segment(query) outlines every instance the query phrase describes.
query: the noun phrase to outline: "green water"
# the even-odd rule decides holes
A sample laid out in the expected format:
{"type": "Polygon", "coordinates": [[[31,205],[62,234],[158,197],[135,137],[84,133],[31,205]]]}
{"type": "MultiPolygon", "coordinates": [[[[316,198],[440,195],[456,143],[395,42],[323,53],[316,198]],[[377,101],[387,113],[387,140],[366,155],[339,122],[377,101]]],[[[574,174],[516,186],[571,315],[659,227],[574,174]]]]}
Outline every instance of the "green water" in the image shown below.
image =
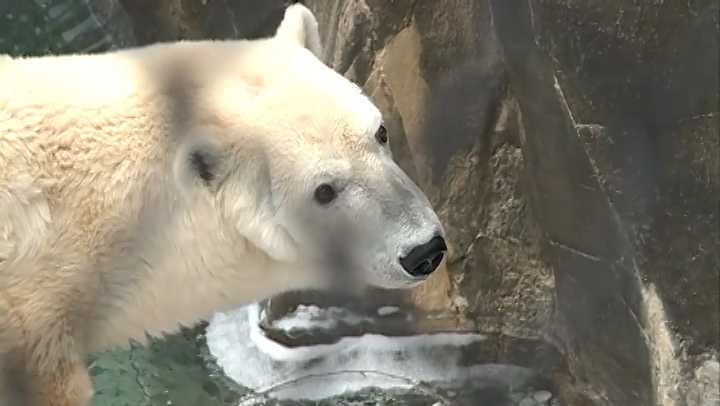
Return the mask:
{"type": "Polygon", "coordinates": [[[95,384],[96,395],[91,406],[206,406],[237,405],[243,400],[244,404],[265,405],[357,405],[430,405],[438,401],[430,395],[416,392],[421,391],[384,391],[370,390],[351,395],[326,400],[319,402],[276,401],[256,396],[228,379],[214,363],[205,344],[202,325],[161,340],[153,340],[148,346],[132,345],[129,350],[109,352],[93,356],[88,367],[95,384]]]}
{"type": "MultiPolygon", "coordinates": [[[[203,326],[199,326],[159,340],[152,340],[148,346],[132,345],[130,349],[97,354],[90,359],[89,369],[95,384],[96,395],[91,406],[223,406],[227,405],[260,406],[333,406],[337,405],[430,406],[434,405],[471,406],[517,406],[524,395],[532,392],[532,388],[524,388],[515,393],[509,393],[503,388],[484,385],[470,385],[450,391],[424,385],[410,390],[379,390],[371,389],[320,401],[279,401],[263,397],[241,387],[226,377],[215,363],[206,346],[203,326]]],[[[550,401],[549,406],[556,405],[550,401]]]]}
{"type": "Polygon", "coordinates": [[[237,405],[241,396],[247,392],[226,378],[212,362],[205,344],[202,327],[196,327],[168,337],[163,340],[153,340],[148,346],[132,345],[129,350],[98,354],[91,359],[89,370],[94,381],[96,393],[92,406],[196,406],[237,405]]]}
{"type": "Polygon", "coordinates": [[[369,390],[350,395],[317,402],[277,401],[256,395],[229,380],[215,364],[206,346],[203,331],[203,325],[160,340],[152,340],[148,346],[132,345],[129,350],[109,352],[93,356],[88,367],[95,384],[96,395],[91,406],[206,406],[237,405],[242,401],[248,405],[328,405],[431,405],[437,401],[434,396],[420,391],[387,391],[369,390]]]}

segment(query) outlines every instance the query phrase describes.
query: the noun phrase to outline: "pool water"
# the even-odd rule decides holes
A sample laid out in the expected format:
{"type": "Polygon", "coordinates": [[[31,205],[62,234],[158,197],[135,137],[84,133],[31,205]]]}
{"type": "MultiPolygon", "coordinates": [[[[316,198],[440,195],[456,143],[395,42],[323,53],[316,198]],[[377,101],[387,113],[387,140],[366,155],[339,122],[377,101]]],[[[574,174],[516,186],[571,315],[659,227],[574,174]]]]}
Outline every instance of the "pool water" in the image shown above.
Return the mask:
{"type": "MultiPolygon", "coordinates": [[[[366,388],[355,392],[318,400],[275,399],[269,395],[255,393],[241,386],[226,376],[210,352],[207,344],[206,334],[207,324],[191,328],[185,328],[180,333],[160,339],[152,339],[146,347],[134,343],[126,350],[108,352],[94,355],[90,361],[89,369],[95,384],[96,394],[91,406],[271,406],[322,406],[341,405],[466,406],[559,406],[550,392],[541,387],[533,387],[532,381],[526,387],[509,388],[482,381],[465,383],[459,388],[442,388],[424,384],[395,389],[366,388]]],[[[301,394],[306,381],[299,380],[294,383],[301,394]]]]}

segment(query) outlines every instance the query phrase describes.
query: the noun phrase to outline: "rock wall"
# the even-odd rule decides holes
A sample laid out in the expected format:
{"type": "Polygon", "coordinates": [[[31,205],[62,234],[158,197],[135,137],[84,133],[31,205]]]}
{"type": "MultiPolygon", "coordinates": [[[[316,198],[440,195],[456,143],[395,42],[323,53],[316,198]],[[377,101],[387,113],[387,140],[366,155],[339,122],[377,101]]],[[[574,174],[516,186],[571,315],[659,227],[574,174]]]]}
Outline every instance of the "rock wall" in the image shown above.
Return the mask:
{"type": "Polygon", "coordinates": [[[453,247],[446,269],[411,297],[418,306],[472,320],[480,330],[555,343],[565,356],[565,368],[555,374],[567,404],[648,405],[693,405],[719,401],[718,384],[706,386],[717,369],[720,273],[718,218],[718,2],[494,1],[335,1],[307,1],[319,16],[329,64],[363,86],[384,111],[392,126],[397,158],[430,195],[449,230],[453,247]]]}
{"type": "Polygon", "coordinates": [[[411,293],[410,299],[417,307],[433,314],[438,328],[444,329],[453,324],[466,326],[468,321],[483,332],[497,335],[496,350],[488,361],[504,361],[520,340],[544,342],[553,306],[553,278],[551,269],[541,256],[540,229],[530,206],[527,175],[521,143],[516,101],[512,96],[499,44],[493,32],[489,7],[483,2],[454,0],[444,2],[360,1],[308,2],[318,16],[326,46],[325,59],[327,63],[361,85],[383,111],[391,132],[395,157],[429,195],[448,230],[452,250],[445,268],[437,272],[428,283],[411,293]],[[437,323],[438,317],[445,319],[446,323],[437,323]]]}
{"type": "Polygon", "coordinates": [[[563,340],[576,376],[584,376],[598,387],[601,401],[611,404],[636,404],[693,405],[685,383],[709,357],[717,365],[719,314],[718,199],[718,2],[662,2],[655,4],[591,2],[491,2],[497,35],[503,45],[511,84],[516,91],[526,132],[526,154],[536,190],[535,208],[548,242],[546,253],[555,268],[558,317],[567,333],[563,340]]]}

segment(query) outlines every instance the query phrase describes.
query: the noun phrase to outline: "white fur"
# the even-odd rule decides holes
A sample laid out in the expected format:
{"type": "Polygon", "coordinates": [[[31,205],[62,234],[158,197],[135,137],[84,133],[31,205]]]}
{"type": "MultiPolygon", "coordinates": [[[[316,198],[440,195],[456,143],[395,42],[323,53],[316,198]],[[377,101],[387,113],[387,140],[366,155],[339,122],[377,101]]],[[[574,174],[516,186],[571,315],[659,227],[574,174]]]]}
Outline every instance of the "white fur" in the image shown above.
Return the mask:
{"type": "Polygon", "coordinates": [[[287,290],[328,286],[330,245],[349,250],[359,280],[387,287],[406,287],[419,283],[401,270],[397,258],[443,230],[425,197],[392,160],[388,147],[379,145],[373,136],[381,122],[380,112],[355,86],[316,59],[321,50],[315,17],[301,5],[290,6],[275,38],[252,41],[217,42],[203,41],[156,45],[92,56],[75,55],[0,61],[0,327],[6,324],[32,334],[67,318],[83,348],[77,351],[97,350],[149,334],[173,331],[179,323],[189,324],[220,311],[287,290]],[[208,185],[196,176],[189,156],[196,150],[212,158],[216,178],[208,185]],[[323,208],[313,200],[313,189],[325,181],[338,186],[338,200],[323,208]],[[339,223],[352,228],[354,237],[341,234],[339,223]],[[18,316],[3,320],[2,311],[18,316]]]}

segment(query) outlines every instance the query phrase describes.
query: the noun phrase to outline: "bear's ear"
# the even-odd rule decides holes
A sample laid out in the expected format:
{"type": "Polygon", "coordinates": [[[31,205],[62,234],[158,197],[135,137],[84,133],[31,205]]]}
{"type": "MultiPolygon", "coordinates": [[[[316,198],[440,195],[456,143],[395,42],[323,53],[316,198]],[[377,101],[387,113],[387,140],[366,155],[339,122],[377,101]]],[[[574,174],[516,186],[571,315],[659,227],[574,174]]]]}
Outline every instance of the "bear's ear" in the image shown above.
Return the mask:
{"type": "Polygon", "coordinates": [[[173,163],[173,175],[176,183],[181,192],[185,197],[192,198],[193,194],[192,189],[198,186],[208,187],[214,189],[226,172],[226,164],[223,157],[224,153],[218,141],[204,134],[192,134],[180,140],[173,163]]]}
{"type": "Polygon", "coordinates": [[[284,17],[279,26],[276,32],[275,38],[290,41],[311,51],[317,58],[322,58],[322,46],[318,29],[318,23],[313,13],[301,3],[297,3],[288,7],[285,11],[284,17]]]}

